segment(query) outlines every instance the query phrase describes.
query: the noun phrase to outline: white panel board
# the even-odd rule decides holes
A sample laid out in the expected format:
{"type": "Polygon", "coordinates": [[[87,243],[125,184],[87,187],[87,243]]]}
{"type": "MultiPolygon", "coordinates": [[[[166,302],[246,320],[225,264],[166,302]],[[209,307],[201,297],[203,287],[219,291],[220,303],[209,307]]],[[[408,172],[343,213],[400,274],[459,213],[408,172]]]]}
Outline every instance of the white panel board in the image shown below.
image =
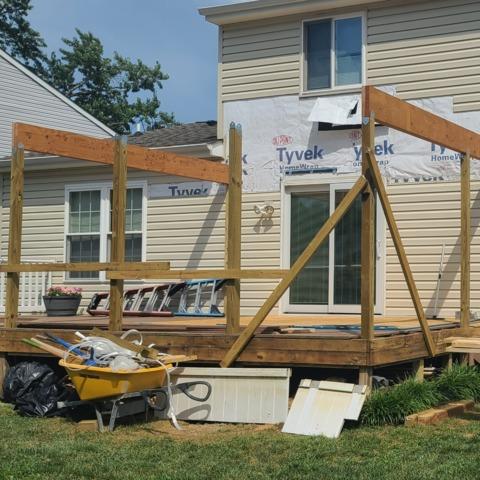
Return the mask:
{"type": "Polygon", "coordinates": [[[304,435],[321,435],[330,438],[338,438],[340,434],[346,419],[353,420],[358,420],[366,395],[367,387],[351,384],[337,382],[302,380],[293,402],[282,432],[304,435]]]}
{"type": "MultiPolygon", "coordinates": [[[[173,396],[173,408],[178,419],[215,422],[274,424],[285,422],[288,411],[289,381],[291,373],[290,369],[250,368],[229,368],[178,367],[172,371],[171,376],[173,385],[180,383],[200,380],[209,382],[212,387],[212,394],[207,402],[200,403],[190,399],[177,391],[173,396]]],[[[200,386],[191,392],[201,397],[205,387],[200,386]]],[[[166,417],[160,413],[161,419],[166,417]]]]}

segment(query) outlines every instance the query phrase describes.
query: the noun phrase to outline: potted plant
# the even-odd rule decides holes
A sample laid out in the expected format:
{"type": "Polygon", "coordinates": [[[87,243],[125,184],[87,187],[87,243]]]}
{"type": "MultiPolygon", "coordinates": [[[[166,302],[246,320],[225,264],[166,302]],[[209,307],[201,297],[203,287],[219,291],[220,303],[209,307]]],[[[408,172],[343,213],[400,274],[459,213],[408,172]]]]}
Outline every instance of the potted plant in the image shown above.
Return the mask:
{"type": "Polygon", "coordinates": [[[47,316],[72,316],[76,315],[82,296],[81,293],[83,289],[76,287],[53,286],[48,289],[47,294],[42,297],[45,305],[47,316]]]}

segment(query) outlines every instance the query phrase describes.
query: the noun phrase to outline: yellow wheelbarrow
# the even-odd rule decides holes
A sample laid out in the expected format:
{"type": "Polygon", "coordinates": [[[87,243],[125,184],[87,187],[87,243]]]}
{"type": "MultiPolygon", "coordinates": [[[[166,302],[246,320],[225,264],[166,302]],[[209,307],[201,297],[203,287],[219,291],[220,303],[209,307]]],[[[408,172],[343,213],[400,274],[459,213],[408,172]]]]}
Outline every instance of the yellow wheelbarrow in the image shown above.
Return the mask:
{"type": "MultiPolygon", "coordinates": [[[[113,371],[109,368],[102,368],[68,363],[62,359],[58,364],[65,368],[80,397],[80,401],[59,402],[58,408],[75,408],[82,405],[91,405],[95,411],[99,431],[105,431],[103,420],[103,415],[109,414],[108,430],[113,432],[116,419],[125,416],[141,413],[145,413],[147,419],[148,410],[164,411],[169,408],[171,404],[170,394],[174,391],[184,394],[194,401],[201,402],[207,401],[211,394],[212,388],[208,382],[202,381],[187,382],[168,386],[164,386],[168,369],[172,368],[170,364],[163,366],[137,370],[132,372],[126,371],[113,371]],[[192,393],[200,384],[205,388],[205,392],[202,396],[192,393]]],[[[174,419],[174,424],[177,428],[176,419],[174,419]]]]}
{"type": "Polygon", "coordinates": [[[166,370],[172,368],[172,365],[168,365],[149,368],[143,368],[133,371],[114,371],[110,368],[81,365],[68,363],[61,358],[59,365],[65,368],[81,400],[92,400],[120,396],[124,394],[159,388],[165,384],[166,374],[166,370]]]}

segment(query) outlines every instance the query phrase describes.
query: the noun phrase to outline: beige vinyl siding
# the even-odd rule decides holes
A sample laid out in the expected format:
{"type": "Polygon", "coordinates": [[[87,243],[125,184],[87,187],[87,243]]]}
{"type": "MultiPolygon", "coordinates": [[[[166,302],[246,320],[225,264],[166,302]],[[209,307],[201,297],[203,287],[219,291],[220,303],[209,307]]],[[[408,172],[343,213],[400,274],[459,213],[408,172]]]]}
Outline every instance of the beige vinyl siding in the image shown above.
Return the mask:
{"type": "MultiPolygon", "coordinates": [[[[188,198],[153,198],[147,200],[147,242],[146,257],[148,261],[161,260],[171,261],[172,268],[222,268],[224,256],[224,193],[216,196],[188,198]]],[[[64,261],[65,185],[103,182],[111,180],[107,167],[70,169],[66,172],[27,172],[25,179],[24,215],[22,243],[22,258],[49,261],[64,261]]],[[[280,268],[280,193],[266,194],[245,194],[243,207],[242,266],[246,268],[280,268]],[[254,205],[267,202],[275,207],[275,214],[271,220],[262,220],[254,211],[254,205]]],[[[242,282],[242,314],[253,315],[277,283],[268,279],[242,282]]],[[[3,175],[3,214],[1,220],[1,256],[5,258],[8,245],[8,198],[9,194],[8,175],[3,175]]],[[[83,306],[87,304],[93,292],[108,290],[108,282],[81,282],[77,280],[69,283],[81,285],[84,290],[83,306]]],[[[148,178],[148,185],[162,183],[183,181],[170,177],[151,174],[148,178]]],[[[130,171],[129,180],[146,180],[140,171],[130,171]]],[[[64,284],[63,274],[54,273],[53,278],[54,283],[64,284]]]]}
{"type": "Polygon", "coordinates": [[[411,99],[444,96],[453,96],[455,112],[479,110],[480,104],[480,0],[440,0],[387,8],[372,9],[368,13],[368,54],[367,71],[368,83],[376,85],[394,85],[402,99],[411,99]]]}
{"type": "Polygon", "coordinates": [[[68,130],[92,136],[103,137],[110,136],[107,132],[63,100],[54,94],[4,58],[0,56],[0,157],[9,155],[11,151],[12,123],[17,122],[31,123],[58,129],[68,130]]]}
{"type": "MultiPolygon", "coordinates": [[[[459,309],[460,300],[460,186],[458,182],[430,184],[396,185],[389,186],[388,193],[423,304],[428,315],[433,313],[436,284],[443,242],[445,242],[444,274],[441,283],[439,299],[439,316],[452,318],[459,309]]],[[[390,315],[415,315],[409,295],[391,238],[387,232],[386,302],[387,309],[386,313],[390,315]]],[[[480,221],[480,182],[472,182],[471,204],[472,208],[472,227],[471,286],[472,310],[480,310],[480,239],[478,232],[480,221]]]]}
{"type": "Polygon", "coordinates": [[[297,19],[288,22],[280,21],[274,23],[268,22],[258,22],[251,24],[226,26],[221,29],[220,37],[221,59],[220,98],[224,101],[247,99],[270,96],[294,94],[299,92],[300,84],[300,61],[299,56],[301,40],[301,22],[297,19]]]}
{"type": "MultiPolygon", "coordinates": [[[[402,99],[413,99],[453,95],[455,112],[480,110],[480,0],[434,0],[423,2],[408,3],[389,7],[379,7],[373,3],[367,11],[367,80],[371,85],[394,85],[402,99]]],[[[303,17],[296,16],[222,26],[220,33],[220,60],[219,97],[221,102],[264,97],[301,94],[301,50],[302,20],[326,15],[330,12],[320,12],[303,17]]],[[[334,14],[342,13],[341,9],[334,14]]]]}

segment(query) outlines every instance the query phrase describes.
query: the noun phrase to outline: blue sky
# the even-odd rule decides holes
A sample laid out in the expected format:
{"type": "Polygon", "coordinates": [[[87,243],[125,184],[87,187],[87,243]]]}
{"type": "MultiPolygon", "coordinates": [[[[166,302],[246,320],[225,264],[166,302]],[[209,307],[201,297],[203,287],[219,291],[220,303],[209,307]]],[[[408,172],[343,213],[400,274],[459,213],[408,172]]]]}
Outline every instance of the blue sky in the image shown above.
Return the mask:
{"type": "Polygon", "coordinates": [[[107,54],[116,51],[133,59],[140,58],[147,63],[160,62],[164,71],[170,75],[160,96],[163,110],[175,113],[177,120],[183,122],[216,119],[217,45],[217,27],[206,22],[204,18],[197,13],[199,7],[230,3],[235,3],[235,0],[32,0],[33,8],[29,17],[32,26],[41,33],[50,49],[58,49],[62,44],[62,37],[72,38],[76,26],[84,31],[90,31],[102,40],[107,54]]]}

